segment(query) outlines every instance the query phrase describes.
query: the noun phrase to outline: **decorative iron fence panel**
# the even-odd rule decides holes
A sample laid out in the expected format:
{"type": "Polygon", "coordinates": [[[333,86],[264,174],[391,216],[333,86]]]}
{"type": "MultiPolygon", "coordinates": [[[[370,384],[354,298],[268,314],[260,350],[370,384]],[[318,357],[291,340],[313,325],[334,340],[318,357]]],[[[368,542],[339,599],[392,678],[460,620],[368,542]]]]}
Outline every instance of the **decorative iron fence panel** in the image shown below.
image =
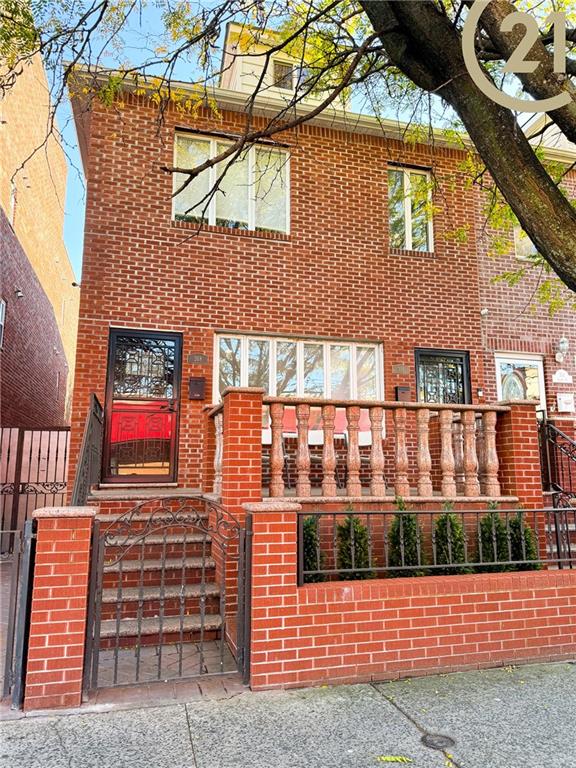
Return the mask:
{"type": "Polygon", "coordinates": [[[94,525],[84,680],[85,694],[96,688],[210,675],[228,674],[237,670],[235,656],[245,658],[238,648],[238,628],[244,624],[237,610],[243,605],[238,587],[241,529],[235,518],[219,505],[202,496],[184,497],[179,496],[143,501],[117,518],[99,518],[94,525]]]}
{"type": "Polygon", "coordinates": [[[298,512],[298,584],[334,580],[355,580],[390,577],[459,574],[485,572],[535,570],[543,568],[576,568],[576,508],[530,510],[518,509],[384,511],[298,512]]]}
{"type": "MultiPolygon", "coordinates": [[[[13,427],[1,427],[0,432],[0,530],[22,530],[34,509],[45,506],[60,506],[66,503],[69,444],[70,431],[68,427],[37,429],[25,429],[13,427]]],[[[3,552],[6,538],[2,537],[3,552]]]]}
{"type": "Polygon", "coordinates": [[[30,520],[25,523],[23,531],[6,531],[11,537],[11,554],[0,556],[0,577],[2,581],[1,621],[4,629],[2,633],[2,648],[0,654],[3,663],[2,698],[11,697],[11,705],[13,709],[20,709],[23,702],[31,603],[35,548],[35,521],[30,520]]]}

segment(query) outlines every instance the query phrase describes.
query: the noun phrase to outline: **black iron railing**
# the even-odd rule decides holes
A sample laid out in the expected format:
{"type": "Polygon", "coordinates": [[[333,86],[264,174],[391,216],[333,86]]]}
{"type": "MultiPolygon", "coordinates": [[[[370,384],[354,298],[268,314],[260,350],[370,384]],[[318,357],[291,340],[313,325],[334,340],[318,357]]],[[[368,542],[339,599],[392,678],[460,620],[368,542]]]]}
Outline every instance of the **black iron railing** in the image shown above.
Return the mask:
{"type": "Polygon", "coordinates": [[[541,421],[539,428],[542,475],[543,488],[547,491],[552,493],[553,502],[555,507],[571,507],[576,497],[576,442],[553,424],[547,421],[541,421]]]}
{"type": "Polygon", "coordinates": [[[409,576],[440,575],[507,571],[538,570],[545,567],[576,568],[576,508],[556,509],[454,510],[339,512],[298,512],[298,585],[312,582],[409,576]]]}
{"type": "Polygon", "coordinates": [[[92,393],[90,397],[90,407],[87,415],[82,443],[74,483],[71,502],[73,506],[80,506],[84,505],[91,489],[99,483],[101,475],[103,432],[104,415],[102,406],[96,395],[92,393]]]}

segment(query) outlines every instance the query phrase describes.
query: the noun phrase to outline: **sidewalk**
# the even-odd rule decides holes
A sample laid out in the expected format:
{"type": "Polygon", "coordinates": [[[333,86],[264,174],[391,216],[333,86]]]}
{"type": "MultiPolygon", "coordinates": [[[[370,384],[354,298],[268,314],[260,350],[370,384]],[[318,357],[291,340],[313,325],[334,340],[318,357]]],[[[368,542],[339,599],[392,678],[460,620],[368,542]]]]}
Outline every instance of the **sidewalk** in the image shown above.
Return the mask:
{"type": "Polygon", "coordinates": [[[380,765],[408,765],[419,768],[576,768],[576,664],[560,663],[482,671],[377,684],[259,693],[241,691],[231,697],[107,711],[100,704],[79,713],[56,716],[29,716],[0,724],[0,768],[367,768],[380,765]],[[455,743],[442,751],[424,745],[421,738],[431,734],[447,735],[455,743]],[[385,761],[385,757],[405,757],[408,763],[385,761]]]}

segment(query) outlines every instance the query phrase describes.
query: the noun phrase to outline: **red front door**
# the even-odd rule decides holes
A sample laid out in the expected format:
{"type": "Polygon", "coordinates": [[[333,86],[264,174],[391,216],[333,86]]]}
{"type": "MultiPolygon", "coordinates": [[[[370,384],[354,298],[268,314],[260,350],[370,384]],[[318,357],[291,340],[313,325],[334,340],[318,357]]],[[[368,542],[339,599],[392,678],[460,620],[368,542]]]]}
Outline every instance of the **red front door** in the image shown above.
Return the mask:
{"type": "Polygon", "coordinates": [[[181,337],[177,334],[144,331],[112,330],[110,338],[106,403],[106,429],[103,482],[134,483],[170,482],[176,480],[176,455],[178,424],[181,359],[181,337]]]}

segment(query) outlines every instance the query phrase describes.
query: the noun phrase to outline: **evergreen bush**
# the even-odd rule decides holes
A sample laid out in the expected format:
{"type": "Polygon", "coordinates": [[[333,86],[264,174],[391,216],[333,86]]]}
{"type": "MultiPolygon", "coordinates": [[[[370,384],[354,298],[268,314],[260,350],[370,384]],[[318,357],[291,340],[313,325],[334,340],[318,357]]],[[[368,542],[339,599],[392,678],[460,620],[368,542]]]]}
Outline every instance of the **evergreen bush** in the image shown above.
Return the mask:
{"type": "MultiPolygon", "coordinates": [[[[511,542],[512,559],[519,561],[525,560],[530,561],[538,561],[539,555],[537,542],[535,534],[530,525],[523,519],[522,512],[518,511],[516,515],[509,521],[509,526],[511,542]],[[522,544],[522,536],[524,539],[524,548],[522,544]]],[[[542,564],[537,562],[531,563],[523,563],[510,567],[514,570],[541,570],[542,564]]]]}
{"type": "Polygon", "coordinates": [[[471,573],[472,569],[468,566],[464,565],[466,560],[465,553],[465,538],[463,526],[460,519],[453,511],[453,503],[447,502],[444,506],[444,513],[437,518],[435,525],[436,565],[447,565],[452,567],[434,569],[434,574],[460,574],[471,573]]]}
{"type": "Polygon", "coordinates": [[[364,580],[376,577],[374,571],[370,570],[369,541],[368,529],[352,511],[349,507],[349,513],[342,524],[337,525],[337,566],[340,571],[340,580],[364,580]],[[348,570],[357,568],[363,570],[348,570]]]}
{"type": "Polygon", "coordinates": [[[480,521],[479,540],[476,561],[484,563],[476,567],[476,572],[497,572],[510,570],[510,565],[499,565],[498,563],[510,560],[505,523],[501,518],[498,510],[497,503],[493,502],[488,505],[489,512],[480,521]]]}
{"type": "MultiPolygon", "coordinates": [[[[315,571],[323,568],[324,560],[324,553],[321,551],[319,542],[318,517],[312,515],[304,519],[303,526],[303,551],[304,571],[315,571]]],[[[325,581],[325,575],[321,573],[310,573],[304,575],[304,583],[316,583],[325,581]]]]}
{"type": "Polygon", "coordinates": [[[397,496],[395,503],[398,511],[394,516],[389,532],[389,576],[395,577],[424,576],[427,571],[421,566],[425,565],[424,542],[422,530],[415,513],[408,512],[403,498],[397,496]],[[419,566],[414,569],[403,568],[399,570],[394,570],[402,566],[419,566]]]}

